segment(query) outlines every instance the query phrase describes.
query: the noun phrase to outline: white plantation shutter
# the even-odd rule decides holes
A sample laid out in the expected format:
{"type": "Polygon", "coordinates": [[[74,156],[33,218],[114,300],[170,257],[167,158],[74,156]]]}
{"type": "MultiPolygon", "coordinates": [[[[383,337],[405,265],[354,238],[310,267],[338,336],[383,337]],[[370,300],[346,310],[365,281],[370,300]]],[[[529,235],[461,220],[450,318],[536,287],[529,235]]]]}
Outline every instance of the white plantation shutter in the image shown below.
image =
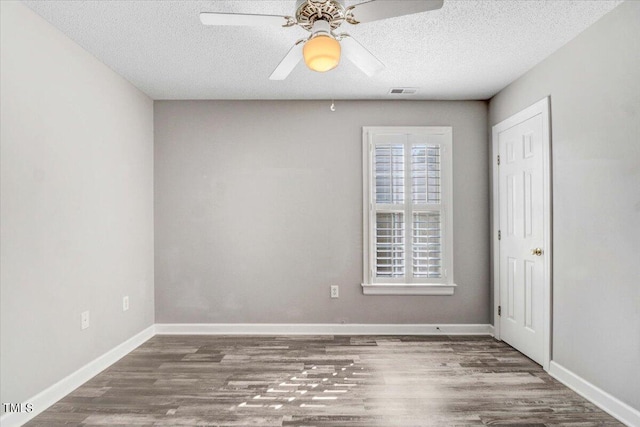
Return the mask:
{"type": "Polygon", "coordinates": [[[411,144],[411,164],[412,200],[415,205],[413,216],[412,233],[412,270],[414,278],[442,278],[442,231],[439,211],[414,212],[424,205],[434,204],[439,205],[441,201],[441,146],[432,144],[411,144]]]}
{"type": "Polygon", "coordinates": [[[412,232],[413,260],[412,268],[414,277],[427,278],[440,278],[442,274],[442,250],[440,212],[414,212],[412,232]]]}
{"type": "Polygon", "coordinates": [[[405,187],[405,170],[404,145],[400,144],[385,144],[376,146],[374,162],[375,162],[375,187],[376,203],[392,204],[393,203],[404,203],[405,187]]]}
{"type": "Polygon", "coordinates": [[[440,173],[441,169],[440,156],[440,146],[434,145],[415,144],[411,148],[412,200],[414,204],[440,203],[441,192],[440,183],[440,173]]]}
{"type": "Polygon", "coordinates": [[[368,207],[365,219],[365,240],[366,244],[365,265],[365,276],[370,284],[421,284],[436,286],[452,285],[449,295],[453,293],[451,233],[451,161],[450,156],[451,128],[368,128],[370,133],[365,136],[365,202],[368,207]]]}
{"type": "Polygon", "coordinates": [[[376,226],[375,230],[376,240],[376,252],[375,256],[376,264],[376,277],[383,277],[396,278],[405,276],[405,240],[404,213],[376,213],[376,226]]]}

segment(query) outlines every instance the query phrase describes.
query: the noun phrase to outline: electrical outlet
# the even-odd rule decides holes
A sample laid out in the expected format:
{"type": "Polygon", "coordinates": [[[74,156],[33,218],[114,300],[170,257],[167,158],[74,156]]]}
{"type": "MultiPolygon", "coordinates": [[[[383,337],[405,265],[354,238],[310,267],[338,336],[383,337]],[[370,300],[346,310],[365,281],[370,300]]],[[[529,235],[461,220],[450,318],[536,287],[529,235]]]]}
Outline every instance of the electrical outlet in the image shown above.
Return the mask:
{"type": "Polygon", "coordinates": [[[336,285],[332,285],[330,288],[330,297],[333,298],[339,298],[339,286],[336,285]]]}
{"type": "Polygon", "coordinates": [[[82,330],[87,329],[90,325],[90,313],[89,311],[85,311],[81,313],[81,328],[82,330]]]}
{"type": "Polygon", "coordinates": [[[125,311],[129,310],[129,298],[128,296],[124,296],[123,298],[122,305],[122,310],[125,311]]]}

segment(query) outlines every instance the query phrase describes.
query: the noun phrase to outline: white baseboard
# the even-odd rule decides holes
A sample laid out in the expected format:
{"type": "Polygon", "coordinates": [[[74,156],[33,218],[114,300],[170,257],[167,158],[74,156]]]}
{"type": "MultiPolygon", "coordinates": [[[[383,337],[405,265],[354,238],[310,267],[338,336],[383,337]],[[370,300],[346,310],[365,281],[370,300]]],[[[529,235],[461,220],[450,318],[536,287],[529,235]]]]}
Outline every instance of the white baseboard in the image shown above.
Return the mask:
{"type": "Polygon", "coordinates": [[[640,427],[640,412],[572,372],[564,367],[551,360],[549,374],[568,387],[617,419],[630,427],[640,427]]]}
{"type": "Polygon", "coordinates": [[[221,324],[156,324],[156,334],[169,335],[299,335],[489,335],[493,336],[493,326],[488,324],[254,324],[225,323],[221,324]]]}
{"type": "Polygon", "coordinates": [[[155,335],[155,325],[152,325],[79,369],[31,398],[24,401],[33,404],[33,411],[29,413],[24,412],[8,413],[3,414],[0,418],[0,425],[3,427],[21,426],[32,419],[62,398],[129,353],[146,341],[155,335]]]}

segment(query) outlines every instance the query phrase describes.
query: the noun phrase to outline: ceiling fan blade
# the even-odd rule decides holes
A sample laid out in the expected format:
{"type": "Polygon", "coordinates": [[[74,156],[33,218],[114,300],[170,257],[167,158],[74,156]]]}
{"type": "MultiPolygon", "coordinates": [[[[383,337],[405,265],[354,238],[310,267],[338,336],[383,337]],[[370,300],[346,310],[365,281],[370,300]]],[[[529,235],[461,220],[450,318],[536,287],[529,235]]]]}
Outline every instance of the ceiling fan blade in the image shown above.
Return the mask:
{"type": "Polygon", "coordinates": [[[205,25],[228,26],[256,26],[263,25],[284,26],[290,23],[290,18],[284,16],[272,15],[244,14],[227,13],[203,12],[199,14],[201,22],[205,25]]]}
{"type": "Polygon", "coordinates": [[[293,70],[302,58],[302,52],[304,44],[304,40],[299,40],[289,51],[270,76],[269,79],[272,80],[284,80],[293,70]]]}
{"type": "Polygon", "coordinates": [[[342,52],[346,57],[366,74],[371,77],[384,69],[385,65],[363,46],[349,35],[343,34],[342,36],[344,37],[341,41],[342,52]]]}
{"type": "Polygon", "coordinates": [[[434,10],[441,8],[443,5],[443,0],[405,0],[401,1],[395,0],[372,0],[364,3],[357,4],[349,8],[351,19],[347,21],[354,24],[363,23],[390,18],[434,10]]]}

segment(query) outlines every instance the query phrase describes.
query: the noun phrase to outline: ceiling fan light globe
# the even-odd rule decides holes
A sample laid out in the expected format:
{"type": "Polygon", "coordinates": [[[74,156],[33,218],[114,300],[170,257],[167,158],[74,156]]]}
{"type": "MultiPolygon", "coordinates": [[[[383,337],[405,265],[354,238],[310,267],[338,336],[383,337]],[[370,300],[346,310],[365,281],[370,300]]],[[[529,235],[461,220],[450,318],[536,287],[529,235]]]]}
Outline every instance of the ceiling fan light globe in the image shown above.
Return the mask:
{"type": "Polygon", "coordinates": [[[341,49],[340,44],[337,40],[330,36],[320,35],[313,38],[306,42],[303,49],[303,55],[305,63],[311,70],[319,72],[326,72],[336,67],[340,63],[341,49]]]}

